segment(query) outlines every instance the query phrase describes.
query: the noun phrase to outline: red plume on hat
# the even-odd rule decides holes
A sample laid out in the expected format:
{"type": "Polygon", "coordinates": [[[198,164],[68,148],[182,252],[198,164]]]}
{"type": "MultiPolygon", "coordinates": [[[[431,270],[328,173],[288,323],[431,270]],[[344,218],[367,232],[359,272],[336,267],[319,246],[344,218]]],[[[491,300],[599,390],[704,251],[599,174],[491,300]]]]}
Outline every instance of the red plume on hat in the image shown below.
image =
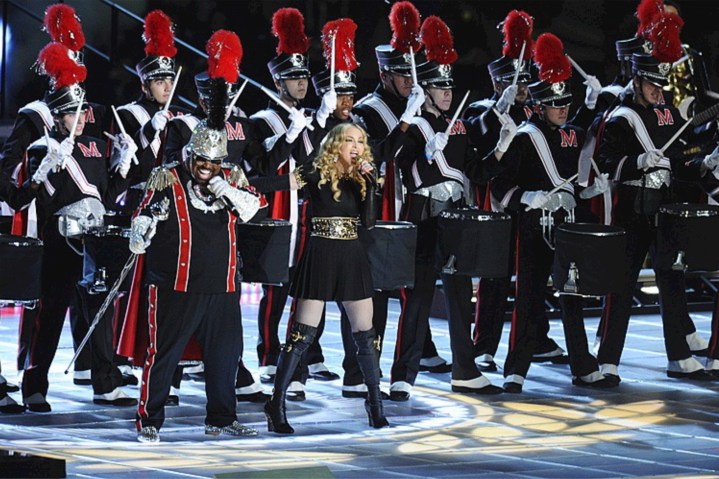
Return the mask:
{"type": "Polygon", "coordinates": [[[532,58],[533,46],[532,34],[534,18],[524,11],[516,10],[511,10],[501,25],[504,36],[502,55],[508,58],[519,59],[523,44],[526,44],[523,58],[520,60],[526,60],[532,58]]]}
{"type": "Polygon", "coordinates": [[[177,49],[175,46],[174,31],[172,21],[162,10],[157,9],[150,12],[146,15],[145,20],[144,31],[142,36],[143,40],[146,44],[144,53],[148,56],[153,56],[174,57],[177,53],[177,49]]]}
{"type": "Polygon", "coordinates": [[[393,4],[389,16],[390,26],[393,33],[390,44],[393,48],[403,53],[410,53],[410,47],[415,54],[421,49],[422,45],[419,40],[420,26],[420,14],[416,7],[409,1],[401,1],[393,4]]]}
{"type": "Polygon", "coordinates": [[[206,51],[208,55],[208,74],[210,78],[222,78],[229,83],[237,83],[239,76],[239,67],[243,54],[243,49],[239,38],[237,34],[231,31],[225,30],[218,30],[211,36],[206,45],[206,51]]]}
{"type": "Polygon", "coordinates": [[[538,76],[540,80],[549,83],[556,83],[566,81],[571,77],[572,71],[572,66],[564,52],[563,42],[555,35],[550,33],[544,33],[537,38],[535,46],[534,61],[537,65],[539,70],[538,76]]]}
{"type": "Polygon", "coordinates": [[[648,38],[654,17],[664,10],[663,0],[641,0],[641,1],[636,10],[636,16],[639,22],[638,28],[635,36],[643,38],[648,38]]]}
{"type": "Polygon", "coordinates": [[[86,79],[87,73],[86,67],[75,62],[71,50],[66,46],[58,42],[52,42],[44,47],[40,52],[38,58],[37,63],[40,73],[50,76],[53,90],[58,90],[64,87],[76,84],[82,82],[86,79]]]}
{"type": "Polygon", "coordinates": [[[681,56],[683,52],[680,37],[680,32],[684,24],[683,20],[675,13],[669,13],[662,11],[654,17],[649,35],[649,39],[653,45],[652,55],[661,62],[672,63],[678,60],[681,56]]]}
{"type": "Polygon", "coordinates": [[[304,18],[301,12],[295,8],[280,8],[273,14],[272,21],[272,34],[278,38],[279,42],[277,48],[277,53],[290,55],[297,53],[305,54],[309,47],[309,40],[304,31],[304,18]]]}
{"type": "Polygon", "coordinates": [[[346,18],[330,21],[326,23],[322,30],[322,43],[324,54],[328,68],[331,62],[332,46],[332,37],[335,36],[335,67],[336,71],[354,71],[358,66],[355,56],[354,46],[355,42],[355,34],[357,27],[356,23],[352,19],[346,18]]]}
{"type": "Polygon", "coordinates": [[[420,36],[425,48],[427,60],[442,64],[450,64],[457,60],[458,56],[453,46],[453,39],[450,29],[442,19],[436,16],[429,16],[423,21],[420,31],[420,36]]]}
{"type": "Polygon", "coordinates": [[[43,29],[47,31],[53,41],[61,43],[71,50],[76,52],[82,49],[85,44],[85,38],[80,21],[73,8],[65,4],[55,4],[50,6],[46,9],[43,24],[43,29]]]}

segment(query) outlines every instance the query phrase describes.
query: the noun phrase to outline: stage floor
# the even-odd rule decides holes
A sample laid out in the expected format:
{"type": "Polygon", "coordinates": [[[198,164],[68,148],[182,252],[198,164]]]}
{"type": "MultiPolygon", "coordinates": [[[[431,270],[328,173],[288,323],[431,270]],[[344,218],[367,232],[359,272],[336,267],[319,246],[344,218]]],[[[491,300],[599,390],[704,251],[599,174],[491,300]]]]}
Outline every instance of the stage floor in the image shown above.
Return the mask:
{"type": "MultiPolygon", "coordinates": [[[[420,374],[411,399],[404,403],[385,401],[385,410],[392,427],[379,430],[369,428],[361,399],[341,399],[341,381],[308,381],[306,402],[288,402],[288,416],[297,433],[288,437],[267,432],[261,404],[238,404],[239,421],[259,429],[259,437],[238,439],[203,435],[204,400],[202,382],[183,381],[180,407],[168,407],[159,445],[142,445],[135,440],[134,409],[93,405],[91,387],[72,385],[72,375],[62,374],[73,354],[68,325],[65,329],[51,375],[48,399],[54,412],[42,414],[0,415],[0,448],[65,458],[68,477],[81,478],[311,478],[446,478],[520,478],[719,477],[719,382],[703,383],[668,378],[659,316],[633,316],[620,371],[623,383],[611,391],[572,387],[568,366],[533,364],[522,395],[473,396],[450,392],[449,374],[420,374]]],[[[0,322],[0,355],[4,374],[11,383],[18,380],[14,370],[18,309],[4,308],[0,322]]],[[[330,370],[341,372],[342,350],[337,307],[330,304],[322,343],[330,370]]],[[[256,334],[257,290],[246,295],[243,309],[246,343],[244,361],[256,374],[256,334]]],[[[393,299],[381,365],[388,376],[396,330],[398,303],[393,299]]],[[[445,320],[432,319],[432,331],[441,355],[451,359],[445,320]]],[[[691,313],[701,334],[709,335],[710,313],[691,313]]],[[[563,344],[561,321],[552,320],[551,335],[563,344]]],[[[486,375],[497,385],[502,385],[501,372],[486,375]]],[[[589,319],[588,330],[593,336],[597,319],[589,319]]],[[[501,363],[507,353],[504,344],[498,356],[501,363]]],[[[126,388],[136,394],[137,387],[126,388]]]]}

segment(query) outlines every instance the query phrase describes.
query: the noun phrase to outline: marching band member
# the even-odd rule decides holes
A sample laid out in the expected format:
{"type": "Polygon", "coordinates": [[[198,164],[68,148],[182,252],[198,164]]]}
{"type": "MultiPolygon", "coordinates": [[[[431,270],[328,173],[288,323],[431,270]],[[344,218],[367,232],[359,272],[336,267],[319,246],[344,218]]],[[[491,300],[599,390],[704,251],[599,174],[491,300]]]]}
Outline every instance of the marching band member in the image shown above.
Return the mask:
{"type": "MultiPolygon", "coordinates": [[[[420,86],[425,89],[425,99],[420,116],[412,118],[406,137],[397,158],[408,193],[406,202],[403,206],[402,219],[418,224],[414,288],[407,290],[408,296],[401,313],[395,358],[392,368],[390,394],[402,392],[406,401],[417,376],[425,335],[428,328],[430,308],[437,276],[434,264],[437,243],[438,215],[445,210],[461,206],[464,199],[465,170],[476,168],[476,157],[469,143],[463,122],[458,120],[450,126],[446,113],[451,107],[453,83],[451,65],[457,58],[449,28],[439,17],[431,16],[424,20],[420,32],[427,60],[417,66],[417,78],[420,86]]],[[[472,289],[471,276],[441,273],[440,277],[444,287],[449,319],[450,342],[453,360],[451,385],[453,391],[480,394],[495,394],[503,392],[479,372],[474,362],[474,355],[469,326],[472,289]]]]}
{"type": "MultiPolygon", "coordinates": [[[[75,254],[80,243],[75,239],[88,227],[102,225],[105,210],[127,185],[127,177],[137,148],[129,135],[121,135],[109,163],[104,153],[106,144],[100,139],[82,135],[84,127],[85,92],[81,84],[86,75],[85,67],[75,61],[75,57],[68,48],[59,43],[51,43],[41,51],[38,61],[40,68],[53,78],[53,89],[44,100],[53,115],[54,126],[49,143],[43,138],[31,145],[28,151],[31,166],[38,165],[32,179],[32,188],[37,191],[39,235],[44,244],[40,309],[30,347],[29,366],[25,369],[22,383],[23,401],[31,412],[48,412],[51,408],[47,400],[49,369],[55,354],[67,309],[74,303],[74,287],[82,275],[82,260],[75,254]]],[[[123,393],[120,388],[120,384],[109,381],[103,384],[94,384],[94,403],[131,406],[137,402],[123,393]]]]}

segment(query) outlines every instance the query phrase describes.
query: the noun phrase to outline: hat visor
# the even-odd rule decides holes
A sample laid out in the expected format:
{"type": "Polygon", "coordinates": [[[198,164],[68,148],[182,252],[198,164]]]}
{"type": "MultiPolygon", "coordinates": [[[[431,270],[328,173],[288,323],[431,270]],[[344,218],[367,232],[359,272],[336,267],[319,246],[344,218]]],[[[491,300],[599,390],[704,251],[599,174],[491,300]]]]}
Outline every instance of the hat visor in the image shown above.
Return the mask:
{"type": "Polygon", "coordinates": [[[454,84],[452,79],[441,79],[443,80],[429,81],[424,82],[420,81],[420,83],[427,88],[446,89],[450,89],[454,88],[454,84]]]}
{"type": "Polygon", "coordinates": [[[654,76],[650,76],[642,73],[643,72],[638,72],[639,77],[655,86],[663,88],[669,85],[669,82],[667,78],[663,77],[662,78],[654,76]]]}

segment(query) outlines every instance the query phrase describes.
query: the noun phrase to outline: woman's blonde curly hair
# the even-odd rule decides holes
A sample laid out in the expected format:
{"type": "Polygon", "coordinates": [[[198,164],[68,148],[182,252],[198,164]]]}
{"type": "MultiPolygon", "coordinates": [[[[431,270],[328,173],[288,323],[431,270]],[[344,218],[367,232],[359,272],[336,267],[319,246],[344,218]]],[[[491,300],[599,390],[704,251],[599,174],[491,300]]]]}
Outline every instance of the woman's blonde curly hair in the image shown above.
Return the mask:
{"type": "Polygon", "coordinates": [[[339,154],[339,149],[347,134],[347,130],[354,128],[360,130],[366,142],[367,140],[367,132],[360,126],[353,123],[343,123],[334,127],[326,136],[321,143],[319,151],[315,160],[314,165],[320,174],[319,186],[325,183],[330,183],[331,190],[335,201],[339,201],[341,194],[338,184],[341,178],[350,178],[360,185],[361,198],[364,199],[367,189],[367,181],[359,172],[357,165],[363,162],[368,162],[374,166],[373,158],[370,147],[367,143],[364,152],[357,159],[357,164],[350,170],[349,175],[340,173],[337,168],[336,164],[339,154]]]}

